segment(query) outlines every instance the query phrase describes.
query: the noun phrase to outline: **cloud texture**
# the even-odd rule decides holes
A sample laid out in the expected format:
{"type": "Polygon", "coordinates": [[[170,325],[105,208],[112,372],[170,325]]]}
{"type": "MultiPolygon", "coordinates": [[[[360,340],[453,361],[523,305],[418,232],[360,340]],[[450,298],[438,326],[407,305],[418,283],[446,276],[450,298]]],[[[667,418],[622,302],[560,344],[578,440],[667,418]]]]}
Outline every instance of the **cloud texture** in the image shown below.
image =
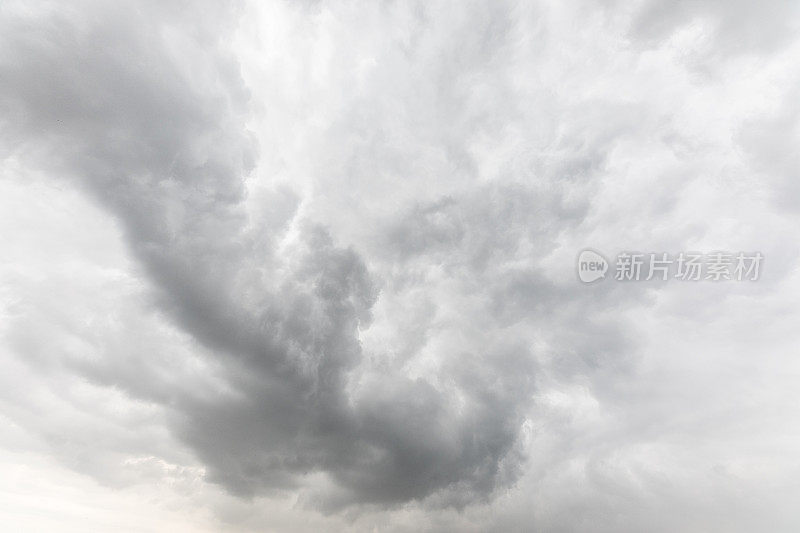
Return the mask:
{"type": "MultiPolygon", "coordinates": [[[[798,10],[788,1],[768,10],[710,0],[662,5],[651,2],[308,3],[11,2],[0,7],[0,128],[2,236],[8,247],[1,266],[4,450],[22,455],[55,477],[82,473],[119,494],[151,490],[176,513],[209,512],[189,530],[231,530],[634,531],[791,531],[800,518],[789,509],[798,461],[793,389],[797,276],[797,164],[798,10]],[[578,284],[574,272],[575,255],[587,245],[605,251],[760,250],[769,263],[763,280],[750,284],[578,284]],[[752,500],[765,483],[775,495],[752,500]]],[[[173,518],[159,514],[140,528],[157,530],[173,518]]]]}

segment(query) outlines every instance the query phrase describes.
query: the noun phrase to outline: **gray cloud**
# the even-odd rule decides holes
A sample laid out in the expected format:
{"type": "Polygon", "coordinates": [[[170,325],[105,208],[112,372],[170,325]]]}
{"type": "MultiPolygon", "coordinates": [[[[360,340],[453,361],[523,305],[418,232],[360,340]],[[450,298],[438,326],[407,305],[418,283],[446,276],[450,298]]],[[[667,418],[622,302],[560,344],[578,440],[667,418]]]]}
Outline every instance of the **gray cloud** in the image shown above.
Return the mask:
{"type": "MultiPolygon", "coordinates": [[[[53,9],[40,14],[11,13],[4,18],[3,31],[3,108],[11,113],[3,127],[7,151],[44,165],[45,171],[74,180],[120,219],[129,246],[157,290],[158,307],[223,361],[230,394],[187,392],[129,360],[112,357],[73,365],[95,381],[120,387],[139,398],[168,406],[173,431],[193,450],[208,469],[208,478],[241,495],[302,485],[302,475],[326,471],[345,493],[329,497],[331,502],[392,503],[422,498],[446,488],[455,491],[452,501],[459,505],[491,494],[498,484],[512,481],[518,461],[508,463],[521,423],[521,405],[528,401],[532,371],[525,346],[501,347],[497,354],[456,353],[460,360],[437,385],[422,377],[406,377],[400,368],[385,376],[373,375],[348,393],[350,374],[363,357],[356,330],[367,325],[378,291],[360,256],[352,250],[336,247],[324,229],[305,225],[289,254],[282,256],[272,250],[294,214],[286,212],[273,227],[250,227],[244,207],[246,177],[253,164],[254,150],[243,119],[248,98],[213,14],[202,18],[172,8],[131,4],[110,7],[88,2],[79,9],[53,9]]],[[[473,260],[480,263],[498,244],[486,241],[473,260]]]]}
{"type": "Polygon", "coordinates": [[[715,49],[713,53],[725,55],[734,54],[767,53],[789,43],[797,29],[798,8],[794,2],[780,0],[764,6],[745,1],[724,2],[716,0],[682,1],[667,3],[648,1],[639,3],[631,29],[632,35],[652,44],[655,41],[666,38],[671,34],[693,23],[705,23],[715,42],[715,49]]]}
{"type": "Polygon", "coordinates": [[[0,448],[30,448],[123,493],[133,486],[182,495],[181,512],[214,511],[213,530],[462,531],[593,531],[754,530],[793,531],[795,440],[791,432],[797,276],[795,156],[797,72],[794,8],[785,2],[764,10],[739,2],[605,3],[600,7],[558,2],[379,3],[86,3],[69,5],[13,3],[0,8],[0,230],[8,259],[0,260],[0,348],[9,350],[0,377],[0,413],[30,441],[0,432],[0,448]],[[575,280],[574,255],[588,245],[601,251],[762,250],[770,261],[763,280],[752,284],[600,283],[586,287],[575,280]],[[786,496],[763,497],[764,485],[786,496]]]}

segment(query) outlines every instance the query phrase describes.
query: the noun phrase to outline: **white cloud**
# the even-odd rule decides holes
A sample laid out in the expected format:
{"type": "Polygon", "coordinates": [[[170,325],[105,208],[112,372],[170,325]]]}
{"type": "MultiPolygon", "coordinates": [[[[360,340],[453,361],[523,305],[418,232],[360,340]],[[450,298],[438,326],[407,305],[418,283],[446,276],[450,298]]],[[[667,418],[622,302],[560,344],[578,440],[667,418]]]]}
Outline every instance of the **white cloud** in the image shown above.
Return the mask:
{"type": "Polygon", "coordinates": [[[186,530],[574,531],[795,530],[797,439],[793,420],[798,273],[796,167],[798,52],[795,7],[781,2],[771,10],[709,0],[668,4],[628,3],[247,3],[198,7],[141,4],[11,5],[0,13],[0,90],[2,175],[0,194],[2,361],[3,464],[16,472],[28,460],[37,475],[25,491],[3,487],[0,506],[24,509],[13,516],[19,526],[70,528],[89,501],[96,503],[88,529],[104,530],[111,514],[134,517],[133,508],[153,511],[129,523],[131,530],[161,530],[190,515],[186,530]],[[762,279],[752,283],[579,284],[573,271],[576,254],[587,245],[602,251],[760,250],[766,257],[762,279]]]}

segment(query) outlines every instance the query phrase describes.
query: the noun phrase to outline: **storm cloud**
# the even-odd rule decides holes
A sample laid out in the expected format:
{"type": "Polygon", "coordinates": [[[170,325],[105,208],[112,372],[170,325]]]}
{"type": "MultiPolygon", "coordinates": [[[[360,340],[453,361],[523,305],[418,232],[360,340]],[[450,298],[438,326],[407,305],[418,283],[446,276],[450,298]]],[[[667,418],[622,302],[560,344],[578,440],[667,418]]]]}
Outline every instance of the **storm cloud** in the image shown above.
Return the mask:
{"type": "Polygon", "coordinates": [[[513,479],[517,458],[506,464],[521,426],[521,411],[533,374],[525,347],[497,347],[498,354],[463,353],[465,363],[478,355],[498,360],[487,365],[459,365],[436,385],[392,367],[381,374],[351,375],[363,360],[357,329],[368,327],[378,289],[360,256],[353,250],[336,246],[325,229],[298,217],[292,194],[268,200],[265,211],[281,201],[272,225],[253,225],[244,206],[247,174],[252,170],[256,147],[244,124],[248,95],[215,16],[195,20],[179,9],[134,4],[115,7],[90,4],[77,11],[96,10],[96,19],[69,19],[75,13],[46,13],[33,27],[24,13],[9,16],[3,45],[10,57],[4,64],[4,107],[18,116],[5,126],[16,156],[54,162],[47,170],[77,183],[120,220],[127,244],[153,284],[161,311],[223,361],[229,394],[185,393],[172,387],[168,377],[133,374],[111,358],[76,364],[88,377],[130,392],[143,400],[168,404],[175,433],[194,450],[209,472],[208,477],[238,494],[251,495],[269,489],[299,486],[301,476],[322,470],[351,495],[339,495],[341,502],[403,502],[457,486],[460,505],[491,493],[499,483],[513,479]],[[279,256],[275,250],[293,224],[298,233],[279,256]],[[178,54],[189,49],[193,57],[187,66],[178,54]]]}
{"type": "MultiPolygon", "coordinates": [[[[791,147],[798,132],[798,11],[791,2],[776,2],[772,9],[711,1],[669,3],[469,2],[465,3],[11,2],[0,7],[0,141],[3,238],[7,245],[1,273],[4,450],[29,450],[116,493],[157,486],[169,509],[210,511],[210,517],[187,530],[314,530],[549,531],[792,530],[799,517],[789,512],[797,453],[792,430],[793,321],[797,318],[796,163],[791,147]],[[768,258],[765,278],[751,284],[579,283],[574,258],[587,245],[612,254],[622,251],[759,250],[768,258]],[[751,497],[762,482],[784,495],[753,503],[751,497]]],[[[141,528],[158,531],[166,516],[141,528]]]]}

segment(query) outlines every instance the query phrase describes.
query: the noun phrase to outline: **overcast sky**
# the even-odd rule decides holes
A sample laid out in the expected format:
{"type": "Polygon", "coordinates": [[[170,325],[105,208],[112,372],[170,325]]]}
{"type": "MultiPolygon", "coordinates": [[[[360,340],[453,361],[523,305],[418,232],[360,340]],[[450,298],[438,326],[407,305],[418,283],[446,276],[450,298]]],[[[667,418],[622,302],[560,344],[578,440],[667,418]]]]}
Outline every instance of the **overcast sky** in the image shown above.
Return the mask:
{"type": "Polygon", "coordinates": [[[800,529],[800,60],[800,4],[793,0],[482,1],[130,2],[4,0],[0,5],[0,530],[34,532],[660,532],[795,533],[800,529]],[[586,248],[601,251],[611,264],[620,252],[759,251],[764,258],[758,280],[620,282],[612,275],[587,285],[576,276],[576,256],[586,248]]]}

